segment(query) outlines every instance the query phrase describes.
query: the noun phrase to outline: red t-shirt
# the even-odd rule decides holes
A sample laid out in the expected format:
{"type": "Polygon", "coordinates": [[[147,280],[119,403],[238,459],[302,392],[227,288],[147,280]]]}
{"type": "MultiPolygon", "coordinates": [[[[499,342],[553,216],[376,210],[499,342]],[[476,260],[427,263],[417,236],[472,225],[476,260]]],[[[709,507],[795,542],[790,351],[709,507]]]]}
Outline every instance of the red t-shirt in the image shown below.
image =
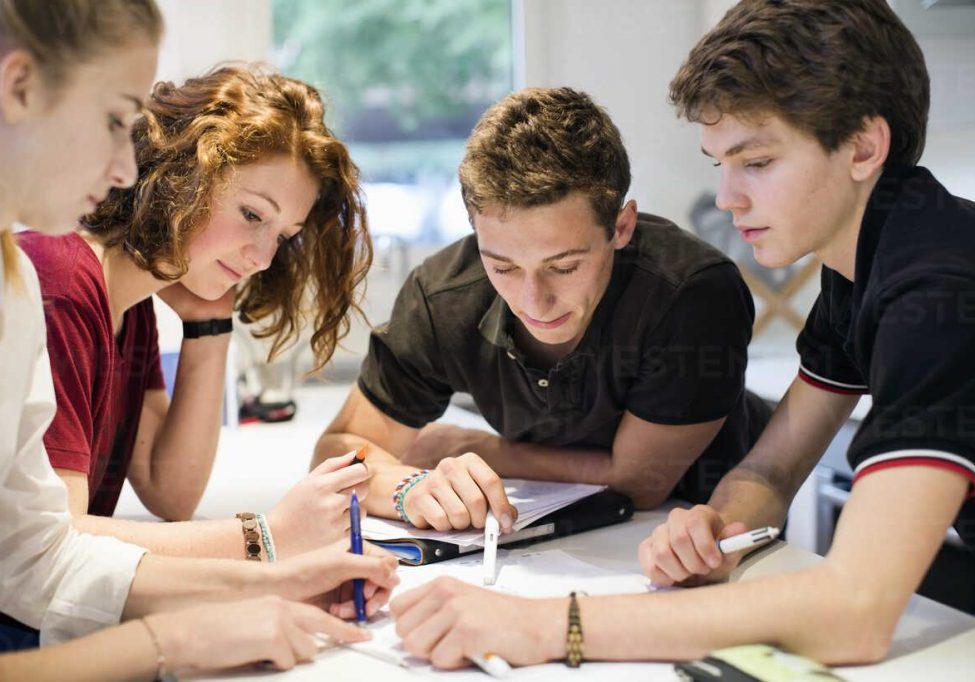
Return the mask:
{"type": "Polygon", "coordinates": [[[129,467],[146,390],[164,389],[152,298],[140,302],[125,312],[120,335],[115,338],[102,266],[92,250],[77,233],[53,238],[26,231],[18,235],[20,245],[35,265],[43,297],[57,411],[44,440],[52,466],[88,474],[89,489],[89,513],[106,516],[113,513],[129,467]]]}

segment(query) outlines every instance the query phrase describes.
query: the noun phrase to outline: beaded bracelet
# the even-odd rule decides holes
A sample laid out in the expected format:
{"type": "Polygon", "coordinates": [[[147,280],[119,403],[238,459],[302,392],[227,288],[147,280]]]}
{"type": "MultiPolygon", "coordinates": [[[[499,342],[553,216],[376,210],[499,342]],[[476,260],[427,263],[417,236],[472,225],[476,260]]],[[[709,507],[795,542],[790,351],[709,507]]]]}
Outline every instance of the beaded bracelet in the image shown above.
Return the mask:
{"type": "Polygon", "coordinates": [[[275,553],[275,549],[272,535],[264,514],[258,512],[255,516],[260,528],[261,536],[268,562],[273,562],[276,560],[275,553]]]}
{"type": "Polygon", "coordinates": [[[405,497],[411,488],[421,481],[429,474],[429,470],[423,469],[414,472],[400,481],[393,494],[393,504],[400,519],[409,525],[413,525],[406,514],[404,506],[405,497]]]}

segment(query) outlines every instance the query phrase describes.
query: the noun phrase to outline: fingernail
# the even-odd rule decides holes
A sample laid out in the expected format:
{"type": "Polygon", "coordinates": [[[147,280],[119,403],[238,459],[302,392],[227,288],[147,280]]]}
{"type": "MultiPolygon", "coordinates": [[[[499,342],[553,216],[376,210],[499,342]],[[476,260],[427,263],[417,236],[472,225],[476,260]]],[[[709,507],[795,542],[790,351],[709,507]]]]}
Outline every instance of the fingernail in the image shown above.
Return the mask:
{"type": "Polygon", "coordinates": [[[711,568],[716,568],[721,565],[721,559],[716,557],[712,556],[708,559],[708,563],[711,568]]]}
{"type": "Polygon", "coordinates": [[[512,525],[512,520],[510,514],[502,514],[499,520],[501,525],[506,531],[511,529],[512,525]]]}

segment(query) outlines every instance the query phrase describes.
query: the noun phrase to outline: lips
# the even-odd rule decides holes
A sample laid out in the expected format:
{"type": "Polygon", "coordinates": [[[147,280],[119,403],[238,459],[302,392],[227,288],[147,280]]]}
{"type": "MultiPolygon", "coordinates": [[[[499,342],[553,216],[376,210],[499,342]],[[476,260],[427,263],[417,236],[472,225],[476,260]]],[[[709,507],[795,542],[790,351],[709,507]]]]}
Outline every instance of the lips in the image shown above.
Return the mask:
{"type": "Polygon", "coordinates": [[[565,323],[570,317],[572,313],[567,313],[563,315],[547,321],[538,320],[527,315],[523,315],[523,320],[530,326],[542,329],[553,329],[558,327],[565,323]]]}
{"type": "Polygon", "coordinates": [[[217,263],[231,279],[232,281],[236,282],[242,279],[242,274],[227,265],[221,261],[218,260],[217,263]]]}
{"type": "Polygon", "coordinates": [[[767,227],[736,226],[740,233],[743,240],[750,243],[760,238],[770,229],[767,227]]]}

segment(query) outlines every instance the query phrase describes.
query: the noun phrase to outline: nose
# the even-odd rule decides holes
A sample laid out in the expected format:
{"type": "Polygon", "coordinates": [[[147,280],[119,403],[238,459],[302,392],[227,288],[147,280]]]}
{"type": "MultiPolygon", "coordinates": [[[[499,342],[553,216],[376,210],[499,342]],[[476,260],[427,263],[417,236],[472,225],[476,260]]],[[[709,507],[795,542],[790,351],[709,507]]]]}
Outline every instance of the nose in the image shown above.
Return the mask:
{"type": "Polygon", "coordinates": [[[715,201],[717,208],[724,211],[734,211],[747,207],[747,198],[739,187],[736,179],[730,171],[722,171],[721,178],[717,195],[715,201]]]}
{"type": "Polygon", "coordinates": [[[543,319],[547,311],[551,309],[556,297],[543,276],[536,273],[526,273],[522,280],[521,301],[522,309],[529,315],[536,319],[543,319]]]}
{"type": "Polygon", "coordinates": [[[131,136],[125,135],[125,142],[117,146],[111,162],[109,171],[111,186],[123,188],[132,186],[136,181],[138,173],[134,147],[131,136]]]}
{"type": "Polygon", "coordinates": [[[272,230],[265,227],[256,231],[254,238],[245,244],[242,253],[244,260],[251,273],[266,270],[270,265],[277,250],[277,239],[272,230]]]}

